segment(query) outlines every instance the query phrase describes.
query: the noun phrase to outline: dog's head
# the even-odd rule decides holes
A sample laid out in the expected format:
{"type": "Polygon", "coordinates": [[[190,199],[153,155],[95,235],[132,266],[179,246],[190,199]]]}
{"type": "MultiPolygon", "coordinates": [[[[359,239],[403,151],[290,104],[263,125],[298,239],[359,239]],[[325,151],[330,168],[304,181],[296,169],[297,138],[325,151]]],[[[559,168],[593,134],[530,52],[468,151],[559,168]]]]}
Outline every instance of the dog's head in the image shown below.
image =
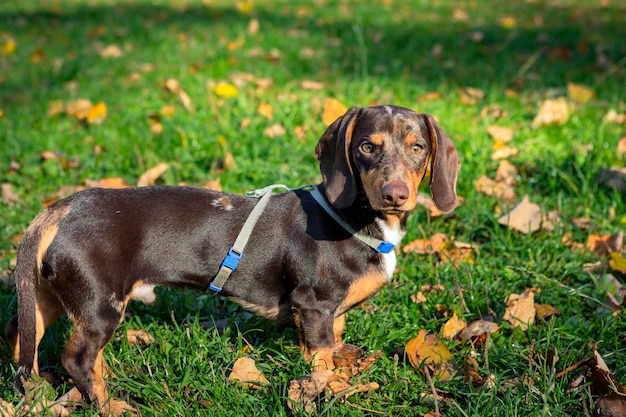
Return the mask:
{"type": "Polygon", "coordinates": [[[396,214],[413,210],[417,203],[418,187],[426,172],[430,159],[430,188],[434,203],[439,210],[445,213],[451,212],[456,207],[456,184],[460,161],[456,148],[431,115],[416,113],[409,109],[388,105],[365,108],[353,107],[329,126],[317,144],[316,151],[328,199],[336,208],[346,208],[352,205],[360,191],[364,191],[373,209],[385,213],[396,214]]]}

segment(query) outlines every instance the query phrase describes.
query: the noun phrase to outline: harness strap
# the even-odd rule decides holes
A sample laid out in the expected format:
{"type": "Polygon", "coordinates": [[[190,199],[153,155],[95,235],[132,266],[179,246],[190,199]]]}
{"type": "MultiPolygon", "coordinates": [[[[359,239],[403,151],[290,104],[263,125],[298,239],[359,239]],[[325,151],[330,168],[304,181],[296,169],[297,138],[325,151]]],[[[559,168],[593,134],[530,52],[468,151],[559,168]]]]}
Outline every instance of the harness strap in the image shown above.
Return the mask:
{"type": "Polygon", "coordinates": [[[247,194],[251,197],[260,198],[245,222],[238,236],[225,257],[221,264],[218,272],[213,280],[209,283],[208,290],[212,291],[216,294],[221,292],[224,284],[235,269],[243,254],[244,249],[260,216],[267,205],[274,189],[279,188],[290,190],[290,188],[281,184],[274,184],[247,194]]]}
{"type": "Polygon", "coordinates": [[[217,273],[213,280],[209,283],[207,290],[212,291],[215,295],[221,292],[224,284],[236,268],[243,254],[244,249],[260,216],[266,207],[272,194],[274,189],[279,188],[286,190],[294,190],[310,188],[310,193],[316,201],[335,221],[356,238],[380,253],[389,253],[394,249],[395,244],[374,238],[362,232],[355,230],[350,224],[343,220],[329,204],[316,186],[306,186],[294,189],[281,184],[274,184],[247,194],[248,197],[260,198],[248,217],[234,243],[230,248],[226,256],[223,260],[217,273]]]}
{"type": "Polygon", "coordinates": [[[371,236],[359,231],[355,230],[352,226],[339,216],[335,210],[330,205],[319,190],[317,186],[313,186],[310,192],[313,197],[322,208],[338,223],[347,231],[353,235],[353,236],[369,246],[379,253],[389,253],[394,249],[395,245],[389,242],[371,237],[371,236]]]}

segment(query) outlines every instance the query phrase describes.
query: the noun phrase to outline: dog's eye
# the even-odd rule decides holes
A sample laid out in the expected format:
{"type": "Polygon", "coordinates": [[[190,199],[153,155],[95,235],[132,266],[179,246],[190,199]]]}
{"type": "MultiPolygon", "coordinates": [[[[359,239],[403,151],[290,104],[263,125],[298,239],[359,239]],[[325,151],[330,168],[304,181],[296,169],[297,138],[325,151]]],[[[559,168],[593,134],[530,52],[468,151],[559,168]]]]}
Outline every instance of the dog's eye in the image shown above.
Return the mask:
{"type": "Polygon", "coordinates": [[[411,149],[411,153],[414,155],[418,155],[422,153],[423,152],[423,148],[422,146],[418,144],[414,144],[411,149]]]}
{"type": "Polygon", "coordinates": [[[374,148],[373,144],[368,142],[366,142],[360,145],[360,147],[361,151],[368,154],[373,152],[374,148]]]}

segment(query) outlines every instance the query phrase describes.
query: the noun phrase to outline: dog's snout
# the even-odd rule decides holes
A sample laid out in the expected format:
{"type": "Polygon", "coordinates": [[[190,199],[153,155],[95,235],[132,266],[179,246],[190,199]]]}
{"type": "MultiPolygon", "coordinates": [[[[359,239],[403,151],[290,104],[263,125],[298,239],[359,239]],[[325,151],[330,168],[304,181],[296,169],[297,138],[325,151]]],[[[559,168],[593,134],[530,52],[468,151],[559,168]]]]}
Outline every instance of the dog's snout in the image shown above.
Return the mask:
{"type": "Polygon", "coordinates": [[[403,205],[408,200],[409,196],[409,190],[406,184],[402,182],[398,181],[386,184],[382,189],[382,196],[383,200],[386,204],[390,206],[399,207],[403,205]]]}

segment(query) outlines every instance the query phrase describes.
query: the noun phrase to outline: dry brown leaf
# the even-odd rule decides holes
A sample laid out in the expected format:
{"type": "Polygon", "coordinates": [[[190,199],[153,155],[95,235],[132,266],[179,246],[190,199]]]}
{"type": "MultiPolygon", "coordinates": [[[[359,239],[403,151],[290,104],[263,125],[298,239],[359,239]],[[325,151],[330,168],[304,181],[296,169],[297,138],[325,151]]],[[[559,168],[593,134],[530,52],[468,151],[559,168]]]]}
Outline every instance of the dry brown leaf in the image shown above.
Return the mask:
{"type": "Polygon", "coordinates": [[[569,118],[569,106],[564,96],[556,99],[550,99],[543,101],[537,114],[531,123],[532,128],[536,128],[552,124],[564,124],[569,118]]]}
{"type": "Polygon", "coordinates": [[[123,56],[123,52],[121,48],[117,45],[116,44],[112,44],[105,47],[99,51],[99,56],[102,58],[119,58],[123,56]]]}
{"type": "Polygon", "coordinates": [[[412,366],[422,372],[429,372],[438,378],[442,381],[448,381],[456,372],[456,365],[452,355],[446,346],[438,339],[436,335],[425,330],[420,330],[417,336],[409,341],[405,348],[406,353],[412,366]]]}
{"type": "Polygon", "coordinates": [[[111,189],[120,188],[128,188],[129,186],[123,178],[117,177],[112,178],[105,178],[98,180],[91,180],[89,179],[85,180],[85,185],[89,188],[107,188],[111,189]]]}
{"type": "Polygon", "coordinates": [[[593,344],[593,355],[594,353],[592,364],[591,375],[590,379],[592,382],[591,390],[596,394],[606,394],[612,392],[618,392],[622,394],[626,394],[626,387],[620,385],[615,377],[606,364],[606,363],[599,353],[597,349],[599,342],[593,344]]]}
{"type": "Polygon", "coordinates": [[[20,203],[20,198],[18,194],[14,192],[13,188],[11,183],[1,183],[1,190],[2,202],[7,205],[12,205],[20,203]]]}
{"type": "Polygon", "coordinates": [[[488,126],[487,129],[488,134],[495,140],[501,143],[506,143],[512,140],[515,134],[513,129],[507,127],[499,126],[488,126]]]}
{"type": "Polygon", "coordinates": [[[254,35],[258,33],[260,26],[260,24],[258,18],[252,18],[248,23],[247,29],[247,33],[250,35],[254,35]]]}
{"type": "Polygon", "coordinates": [[[377,360],[384,355],[380,350],[372,354],[366,355],[362,349],[350,344],[343,344],[341,347],[333,352],[333,363],[336,369],[336,372],[350,377],[358,375],[368,370],[376,360],[377,360]]]}
{"type": "Polygon", "coordinates": [[[418,97],[417,100],[418,102],[433,101],[439,100],[443,98],[440,92],[428,92],[418,97]]]}
{"type": "Polygon", "coordinates": [[[440,252],[443,248],[449,241],[448,237],[442,233],[436,233],[428,239],[419,238],[410,243],[402,247],[403,253],[428,254],[440,252]]]}
{"type": "Polygon", "coordinates": [[[475,187],[476,191],[485,194],[489,196],[495,197],[506,202],[512,202],[516,200],[517,196],[514,188],[510,185],[508,185],[504,182],[499,182],[491,179],[484,175],[475,181],[475,187]]]}
{"type": "Polygon", "coordinates": [[[184,108],[189,112],[195,112],[189,96],[184,90],[180,84],[179,81],[173,78],[170,78],[165,81],[164,86],[166,90],[173,94],[177,95],[181,102],[184,108]]]}
{"type": "Polygon", "coordinates": [[[93,106],[92,102],[87,99],[79,99],[68,102],[66,106],[65,110],[68,115],[76,118],[80,120],[83,120],[87,118],[89,111],[93,106]]]}
{"type": "Polygon", "coordinates": [[[49,103],[48,116],[48,117],[52,117],[60,114],[66,111],[66,107],[64,102],[61,100],[53,100],[49,103]]]}
{"type": "Polygon", "coordinates": [[[501,160],[496,171],[495,180],[499,183],[503,183],[509,186],[512,186],[516,184],[516,178],[518,174],[518,171],[516,166],[507,160],[501,160]]]}
{"type": "Polygon", "coordinates": [[[15,408],[12,404],[0,399],[0,416],[5,417],[12,417],[16,415],[15,408]]]}
{"type": "Polygon", "coordinates": [[[563,223],[560,216],[559,212],[555,210],[547,212],[543,215],[541,225],[541,229],[549,232],[553,232],[558,228],[562,227],[563,223]]]}
{"type": "Polygon", "coordinates": [[[221,179],[219,177],[214,179],[207,182],[203,187],[204,188],[217,191],[222,191],[221,179]]]}
{"type": "Polygon", "coordinates": [[[479,371],[480,367],[476,359],[468,355],[465,359],[463,368],[464,372],[464,376],[468,379],[473,386],[476,391],[479,391],[485,388],[490,388],[495,386],[494,375],[490,373],[487,377],[480,375],[479,371]]]}
{"type": "Polygon", "coordinates": [[[155,185],[158,178],[162,176],[169,168],[169,164],[165,163],[161,163],[156,166],[149,169],[141,175],[137,183],[138,187],[146,186],[155,185]]]}
{"type": "Polygon", "coordinates": [[[304,80],[300,83],[300,87],[306,90],[320,90],[324,88],[324,84],[321,82],[310,80],[304,80]]]}
{"type": "Polygon", "coordinates": [[[599,257],[609,256],[613,252],[621,252],[623,248],[624,233],[619,231],[616,235],[610,234],[590,234],[585,247],[599,257]]]}
{"type": "Polygon", "coordinates": [[[349,390],[352,386],[349,381],[350,377],[340,372],[334,372],[329,376],[328,380],[328,384],[327,386],[332,394],[334,395],[341,392],[349,390]]]}
{"type": "Polygon", "coordinates": [[[453,315],[443,326],[440,331],[440,335],[442,338],[451,340],[455,338],[459,333],[467,327],[466,321],[461,318],[460,319],[457,315],[455,311],[453,315]]]}
{"type": "Polygon", "coordinates": [[[142,330],[130,329],[126,331],[126,335],[128,342],[131,346],[140,345],[149,345],[155,342],[155,338],[150,334],[142,330]]]}
{"type": "Polygon", "coordinates": [[[427,301],[425,294],[420,291],[416,292],[418,293],[412,294],[411,293],[410,298],[413,303],[418,304],[422,303],[427,301]]]}
{"type": "Polygon", "coordinates": [[[626,416],[626,394],[616,392],[612,392],[601,397],[595,402],[593,416],[602,417],[622,417],[626,416]]]}
{"type": "Polygon", "coordinates": [[[518,205],[514,207],[511,211],[498,219],[498,223],[523,233],[532,233],[540,229],[542,219],[541,210],[539,206],[529,201],[529,197],[527,194],[518,205]]]}
{"type": "Polygon", "coordinates": [[[299,409],[295,405],[299,405],[305,412],[310,413],[316,410],[315,400],[324,390],[328,384],[329,377],[333,376],[333,372],[329,370],[312,371],[311,377],[302,377],[295,380],[291,380],[288,389],[288,397],[290,401],[287,402],[289,409],[296,412],[299,409]]]}
{"type": "Polygon", "coordinates": [[[572,83],[568,83],[567,86],[568,95],[571,101],[576,103],[583,104],[589,101],[595,97],[595,91],[587,86],[580,84],[572,83]]]}
{"type": "Polygon", "coordinates": [[[454,241],[453,245],[447,245],[440,253],[440,261],[443,263],[453,263],[455,267],[460,268],[461,264],[466,263],[473,264],[475,260],[477,249],[474,245],[462,242],[454,241]]]}
{"type": "Polygon", "coordinates": [[[285,135],[286,131],[284,127],[282,125],[278,124],[272,124],[274,125],[270,126],[264,130],[264,134],[269,137],[272,138],[285,135]]]}
{"type": "Polygon", "coordinates": [[[485,95],[484,91],[480,89],[471,87],[464,87],[460,92],[460,100],[462,104],[467,105],[476,105],[479,101],[483,99],[485,95]]]}
{"type": "Polygon", "coordinates": [[[463,341],[471,339],[484,339],[489,334],[498,332],[500,328],[498,324],[492,321],[487,320],[483,319],[479,319],[470,323],[467,327],[459,332],[457,336],[459,339],[463,341]]]}
{"type": "Polygon", "coordinates": [[[341,116],[347,111],[347,107],[342,103],[338,100],[333,98],[327,98],[323,105],[322,122],[327,126],[336,120],[341,116]]]}
{"type": "Polygon", "coordinates": [[[269,384],[269,382],[262,373],[256,366],[255,362],[252,358],[246,357],[242,357],[237,359],[233,366],[232,371],[228,378],[232,381],[238,381],[249,388],[258,389],[265,385],[269,384]]]}
{"type": "Polygon", "coordinates": [[[614,109],[610,109],[605,116],[604,115],[603,121],[607,123],[624,124],[626,124],[626,113],[619,113],[615,110],[614,109]]]}
{"type": "Polygon", "coordinates": [[[328,379],[334,375],[333,371],[327,370],[312,372],[310,377],[304,377],[296,379],[289,382],[288,397],[290,401],[287,401],[287,405],[291,411],[297,411],[296,405],[298,405],[308,413],[310,413],[316,410],[315,400],[324,390],[328,385],[328,379]]]}
{"type": "Polygon", "coordinates": [[[626,155],[626,137],[622,137],[618,142],[618,144],[616,148],[616,153],[617,155],[622,157],[626,155]]]}
{"type": "Polygon", "coordinates": [[[593,221],[589,218],[585,217],[580,217],[582,218],[575,218],[572,220],[572,224],[576,227],[581,230],[588,230],[595,226],[594,225],[593,221]]]}
{"type": "Polygon", "coordinates": [[[342,387],[342,384],[335,385],[333,381],[329,381],[328,386],[333,394],[337,397],[342,397],[346,398],[354,394],[373,391],[379,388],[379,384],[375,382],[371,382],[366,384],[362,384],[358,383],[354,385],[349,385],[346,387],[342,387]]]}
{"type": "Polygon", "coordinates": [[[482,108],[480,114],[481,117],[486,117],[488,116],[494,119],[497,119],[508,116],[508,111],[504,110],[500,107],[497,105],[489,105],[482,108]]]}
{"type": "Polygon", "coordinates": [[[512,326],[514,328],[519,326],[523,331],[527,330],[528,326],[534,324],[535,321],[536,311],[534,304],[534,294],[540,292],[540,289],[532,288],[528,288],[521,294],[512,294],[507,297],[505,301],[506,305],[506,309],[503,319],[509,322],[512,326]]]}
{"type": "Polygon", "coordinates": [[[519,153],[519,149],[514,147],[511,147],[504,145],[500,147],[499,147],[492,153],[491,158],[493,161],[498,160],[505,159],[517,156],[519,153]]]}
{"type": "MultiPolygon", "coordinates": [[[[440,217],[445,214],[439,210],[434,203],[431,196],[422,193],[418,194],[417,203],[424,207],[428,210],[430,216],[434,218],[440,217]]],[[[464,200],[464,198],[460,196],[457,196],[456,207],[461,206],[464,200]]]]}

